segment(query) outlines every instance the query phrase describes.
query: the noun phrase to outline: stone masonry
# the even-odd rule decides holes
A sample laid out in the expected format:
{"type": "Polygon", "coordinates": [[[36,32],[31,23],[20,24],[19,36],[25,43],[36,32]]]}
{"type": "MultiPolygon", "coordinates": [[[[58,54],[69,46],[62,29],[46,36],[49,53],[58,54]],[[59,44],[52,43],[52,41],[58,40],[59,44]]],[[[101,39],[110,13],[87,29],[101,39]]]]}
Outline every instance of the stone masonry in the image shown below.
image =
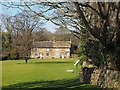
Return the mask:
{"type": "Polygon", "coordinates": [[[80,81],[84,83],[90,83],[94,85],[96,85],[100,87],[105,89],[105,90],[109,89],[108,90],[110,89],[111,90],[120,90],[120,72],[118,71],[110,70],[98,69],[94,68],[96,69],[90,68],[85,67],[84,69],[83,67],[81,71],[80,69],[80,81]]]}

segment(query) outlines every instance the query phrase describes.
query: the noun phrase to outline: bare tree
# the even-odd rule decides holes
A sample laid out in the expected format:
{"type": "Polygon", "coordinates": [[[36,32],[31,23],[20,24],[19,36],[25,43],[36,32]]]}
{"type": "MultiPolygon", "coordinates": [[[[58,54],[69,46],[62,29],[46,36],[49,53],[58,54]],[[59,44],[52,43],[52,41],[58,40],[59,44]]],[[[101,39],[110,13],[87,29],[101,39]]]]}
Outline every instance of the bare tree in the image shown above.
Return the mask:
{"type": "Polygon", "coordinates": [[[15,3],[11,3],[13,7],[14,6],[19,6],[26,7],[37,16],[45,18],[45,19],[50,21],[56,25],[63,26],[67,28],[70,27],[77,29],[75,30],[70,30],[78,34],[75,35],[83,34],[81,32],[82,28],[83,29],[88,31],[94,39],[96,39],[101,43],[103,47],[104,59],[104,66],[106,66],[110,63],[109,62],[112,64],[111,68],[116,69],[117,69],[120,64],[118,63],[120,58],[119,56],[120,50],[120,2],[82,2],[84,3],[76,2],[50,2],[28,2],[30,3],[23,2],[25,3],[21,3],[18,5],[13,4],[15,3]],[[31,7],[35,5],[38,7],[40,7],[42,8],[38,10],[35,10],[31,7]],[[50,15],[47,15],[48,12],[51,11],[50,15]],[[42,9],[43,6],[44,9],[42,9]]]}
{"type": "MultiPolygon", "coordinates": [[[[57,25],[61,25],[67,28],[69,27],[67,26],[71,26],[80,31],[82,29],[87,29],[89,33],[101,43],[103,47],[104,59],[104,66],[108,66],[109,63],[110,64],[109,67],[113,69],[117,69],[119,65],[117,65],[119,61],[120,57],[119,58],[120,46],[120,9],[120,2],[84,2],[86,3],[73,2],[75,3],[67,2],[56,3],[52,2],[54,3],[38,3],[49,7],[45,12],[47,12],[47,10],[55,9],[54,12],[56,12],[56,14],[53,14],[50,18],[50,16],[48,17],[43,14],[39,14],[39,16],[43,16],[44,15],[44,17],[52,22],[57,25]]],[[[25,4],[30,10],[37,14],[37,13],[30,9],[29,5],[25,4]]],[[[74,33],[82,33],[80,32],[74,31],[76,32],[74,33]]]]}
{"type": "Polygon", "coordinates": [[[119,27],[120,23],[120,2],[102,2],[90,3],[86,3],[84,4],[76,2],[77,3],[74,3],[78,12],[79,15],[82,20],[87,28],[91,35],[98,39],[103,46],[104,58],[104,64],[106,67],[109,63],[110,65],[111,63],[110,68],[117,69],[117,67],[118,61],[120,57],[119,58],[118,54],[120,51],[120,42],[119,44],[120,36],[120,25],[119,27]]]}
{"type": "Polygon", "coordinates": [[[10,59],[11,48],[12,36],[12,26],[10,22],[10,18],[12,18],[10,16],[2,15],[1,16],[1,21],[2,27],[1,25],[2,30],[1,30],[3,35],[2,36],[3,41],[2,42],[2,48],[4,52],[6,50],[7,51],[6,55],[8,56],[8,59],[10,59]]]}
{"type": "Polygon", "coordinates": [[[53,33],[51,33],[51,32],[46,30],[45,28],[40,28],[40,30],[38,31],[33,32],[33,36],[34,40],[33,39],[34,43],[36,41],[48,41],[53,40],[53,33]]]}
{"type": "Polygon", "coordinates": [[[25,60],[27,64],[27,61],[30,57],[31,50],[31,46],[33,41],[33,37],[31,36],[33,36],[33,32],[37,30],[39,26],[43,23],[41,23],[39,18],[38,17],[34,17],[29,14],[29,15],[23,12],[24,13],[20,13],[11,18],[12,20],[12,25],[14,32],[13,31],[14,35],[15,39],[14,37],[13,42],[12,44],[17,54],[18,52],[20,56],[20,57],[24,59],[25,59],[25,60]]]}
{"type": "Polygon", "coordinates": [[[63,27],[70,30],[77,38],[81,38],[79,37],[80,33],[80,28],[81,28],[85,29],[84,25],[80,23],[83,23],[79,21],[81,20],[78,19],[78,15],[75,7],[73,3],[71,2],[28,2],[14,3],[10,2],[12,3],[3,4],[7,7],[10,8],[10,7],[15,8],[20,8],[18,9],[22,10],[26,9],[31,12],[36,16],[38,16],[44,19],[44,20],[52,22],[52,23],[61,27],[63,27]],[[38,9],[33,9],[36,8],[38,9]]]}
{"type": "Polygon", "coordinates": [[[55,31],[54,36],[55,40],[62,41],[66,40],[64,41],[70,41],[71,34],[70,36],[71,32],[70,31],[62,27],[59,28],[55,31]]]}

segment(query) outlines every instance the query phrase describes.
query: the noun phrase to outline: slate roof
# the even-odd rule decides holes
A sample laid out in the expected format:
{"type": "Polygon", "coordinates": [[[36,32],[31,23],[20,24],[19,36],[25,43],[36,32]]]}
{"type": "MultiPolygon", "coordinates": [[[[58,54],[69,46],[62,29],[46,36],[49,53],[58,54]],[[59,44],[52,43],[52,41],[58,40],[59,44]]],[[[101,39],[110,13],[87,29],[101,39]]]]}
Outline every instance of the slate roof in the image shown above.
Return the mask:
{"type": "Polygon", "coordinates": [[[70,48],[71,46],[71,42],[69,41],[42,41],[38,42],[34,42],[32,46],[32,48],[55,48],[60,47],[58,48],[66,47],[70,48]]]}

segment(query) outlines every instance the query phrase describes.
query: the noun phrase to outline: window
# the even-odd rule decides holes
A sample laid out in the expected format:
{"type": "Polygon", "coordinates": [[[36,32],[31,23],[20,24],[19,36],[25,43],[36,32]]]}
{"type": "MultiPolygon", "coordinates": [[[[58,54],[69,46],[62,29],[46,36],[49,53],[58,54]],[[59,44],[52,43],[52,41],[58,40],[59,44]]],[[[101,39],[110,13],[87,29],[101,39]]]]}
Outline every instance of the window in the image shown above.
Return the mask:
{"type": "Polygon", "coordinates": [[[55,55],[56,53],[56,58],[59,58],[60,56],[58,51],[60,50],[58,48],[54,49],[56,50],[55,55]]]}
{"type": "Polygon", "coordinates": [[[49,52],[48,53],[47,51],[46,56],[49,56],[49,52]]]}
{"type": "Polygon", "coordinates": [[[47,48],[46,51],[49,52],[49,48],[47,48]]]}
{"type": "Polygon", "coordinates": [[[36,57],[37,54],[37,48],[34,48],[34,53],[36,57]]]}
{"type": "Polygon", "coordinates": [[[69,52],[69,48],[68,49],[67,47],[66,52],[69,52]]]}
{"type": "Polygon", "coordinates": [[[59,50],[57,47],[56,49],[57,53],[59,50]]]}
{"type": "Polygon", "coordinates": [[[37,48],[34,48],[34,51],[37,51],[37,48]]]}
{"type": "Polygon", "coordinates": [[[49,54],[49,48],[47,48],[46,51],[46,55],[48,58],[49,54]]]}
{"type": "Polygon", "coordinates": [[[34,57],[37,58],[38,56],[37,52],[37,48],[34,48],[34,57]]]}

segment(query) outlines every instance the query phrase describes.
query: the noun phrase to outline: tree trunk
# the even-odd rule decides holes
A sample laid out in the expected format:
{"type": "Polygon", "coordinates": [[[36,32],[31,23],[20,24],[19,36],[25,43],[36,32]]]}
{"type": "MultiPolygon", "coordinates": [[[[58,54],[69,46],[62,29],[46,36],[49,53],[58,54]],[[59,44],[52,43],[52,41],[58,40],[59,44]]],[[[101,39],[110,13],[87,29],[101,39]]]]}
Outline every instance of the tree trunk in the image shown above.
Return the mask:
{"type": "Polygon", "coordinates": [[[27,59],[26,60],[25,59],[26,65],[28,60],[27,59]]]}

